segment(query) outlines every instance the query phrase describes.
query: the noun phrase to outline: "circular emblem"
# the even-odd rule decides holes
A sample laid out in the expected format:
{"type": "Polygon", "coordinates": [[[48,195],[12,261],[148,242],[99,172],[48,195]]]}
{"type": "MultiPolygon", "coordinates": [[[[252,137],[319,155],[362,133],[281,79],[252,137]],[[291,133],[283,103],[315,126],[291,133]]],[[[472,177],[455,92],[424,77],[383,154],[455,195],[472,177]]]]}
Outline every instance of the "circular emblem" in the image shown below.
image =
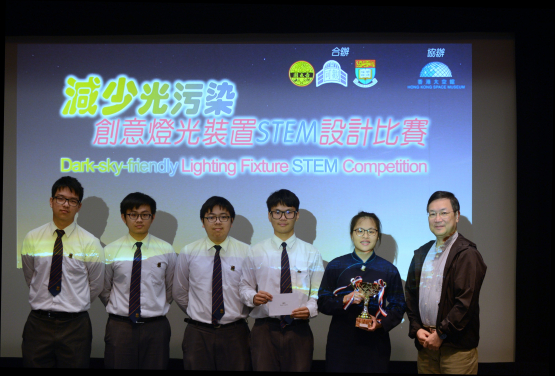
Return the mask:
{"type": "Polygon", "coordinates": [[[300,87],[304,87],[310,84],[314,79],[315,75],[315,71],[312,65],[305,61],[297,61],[290,67],[289,72],[289,78],[293,84],[300,87]]]}

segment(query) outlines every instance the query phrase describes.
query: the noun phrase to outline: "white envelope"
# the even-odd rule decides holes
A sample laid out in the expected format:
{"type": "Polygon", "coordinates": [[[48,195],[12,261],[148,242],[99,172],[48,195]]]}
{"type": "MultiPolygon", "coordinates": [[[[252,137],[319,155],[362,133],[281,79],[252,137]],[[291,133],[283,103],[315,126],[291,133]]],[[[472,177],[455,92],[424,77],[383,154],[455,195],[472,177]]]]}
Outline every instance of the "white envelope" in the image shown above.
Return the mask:
{"type": "Polygon", "coordinates": [[[293,293],[279,294],[272,294],[273,300],[267,303],[269,310],[269,315],[272,316],[290,315],[293,310],[301,306],[302,298],[305,295],[298,292],[291,292],[293,293]]]}

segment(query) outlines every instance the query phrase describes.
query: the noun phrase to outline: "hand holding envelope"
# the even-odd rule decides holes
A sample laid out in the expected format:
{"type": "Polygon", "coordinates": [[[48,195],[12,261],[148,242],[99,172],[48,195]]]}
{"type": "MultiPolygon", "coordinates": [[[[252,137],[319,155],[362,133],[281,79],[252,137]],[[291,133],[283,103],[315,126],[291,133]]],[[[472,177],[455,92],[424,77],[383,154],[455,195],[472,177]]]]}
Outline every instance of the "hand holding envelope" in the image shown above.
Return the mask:
{"type": "Polygon", "coordinates": [[[310,318],[310,312],[308,308],[309,307],[303,306],[293,310],[290,316],[293,318],[301,319],[306,320],[310,318]]]}
{"type": "Polygon", "coordinates": [[[268,302],[269,314],[271,316],[291,315],[294,318],[309,319],[309,312],[307,307],[303,307],[303,300],[306,300],[306,295],[305,295],[295,291],[291,293],[279,294],[274,294],[271,302],[268,302]]]}
{"type": "Polygon", "coordinates": [[[258,305],[269,303],[267,302],[272,301],[273,297],[273,296],[267,292],[263,291],[259,291],[253,298],[253,304],[256,306],[260,306],[258,305]]]}
{"type": "Polygon", "coordinates": [[[277,293],[273,295],[264,291],[260,291],[253,297],[253,303],[257,306],[264,304],[268,304],[269,312],[269,316],[276,316],[289,315],[293,318],[303,319],[307,319],[310,317],[310,313],[307,307],[305,306],[308,300],[307,295],[296,292],[283,294],[277,293]]]}

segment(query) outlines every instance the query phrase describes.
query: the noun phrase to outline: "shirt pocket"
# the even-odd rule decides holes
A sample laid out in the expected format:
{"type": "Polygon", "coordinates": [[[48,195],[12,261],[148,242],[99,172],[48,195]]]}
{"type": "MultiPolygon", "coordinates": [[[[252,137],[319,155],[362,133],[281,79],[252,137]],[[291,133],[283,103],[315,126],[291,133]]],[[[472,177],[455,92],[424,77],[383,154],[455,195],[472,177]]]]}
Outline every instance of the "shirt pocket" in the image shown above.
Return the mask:
{"type": "Polygon", "coordinates": [[[234,287],[238,287],[240,283],[241,279],[241,272],[242,268],[239,262],[235,261],[230,263],[226,262],[222,264],[224,278],[228,278],[223,283],[234,287]]]}
{"type": "Polygon", "coordinates": [[[159,286],[165,284],[165,279],[167,266],[167,262],[161,259],[157,259],[152,262],[149,267],[150,277],[149,279],[151,284],[154,286],[159,286]]]}
{"type": "Polygon", "coordinates": [[[71,253],[69,256],[64,255],[63,262],[63,272],[70,281],[75,282],[82,281],[83,278],[88,279],[88,270],[87,270],[84,262],[75,258],[71,253]]]}
{"type": "Polygon", "coordinates": [[[306,268],[291,268],[291,278],[293,282],[293,288],[302,293],[308,295],[310,290],[310,271],[306,268]]]}

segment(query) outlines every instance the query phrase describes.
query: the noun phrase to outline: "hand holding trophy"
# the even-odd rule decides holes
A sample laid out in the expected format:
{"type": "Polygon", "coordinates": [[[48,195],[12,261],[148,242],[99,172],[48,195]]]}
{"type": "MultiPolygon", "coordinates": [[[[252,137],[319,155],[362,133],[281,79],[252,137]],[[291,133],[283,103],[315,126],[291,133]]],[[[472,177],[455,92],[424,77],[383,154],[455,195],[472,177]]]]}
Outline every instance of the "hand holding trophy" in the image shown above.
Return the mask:
{"type": "MultiPolygon", "coordinates": [[[[361,277],[351,278],[351,283],[347,286],[339,288],[334,291],[334,295],[350,286],[353,287],[354,292],[358,292],[364,296],[364,307],[362,312],[356,320],[356,327],[368,329],[372,325],[373,318],[368,311],[368,304],[371,298],[378,296],[379,304],[379,308],[375,317],[377,318],[380,314],[385,317],[388,314],[382,309],[383,297],[387,284],[381,279],[372,283],[370,282],[363,282],[361,277]]],[[[353,302],[355,298],[355,294],[353,293],[350,300],[343,306],[345,311],[353,302]]]]}
{"type": "MultiPolygon", "coordinates": [[[[357,290],[364,296],[364,307],[362,312],[356,320],[356,327],[365,328],[369,328],[372,324],[372,317],[368,311],[368,304],[370,299],[374,297],[382,292],[386,286],[386,283],[382,281],[382,283],[376,282],[371,283],[369,282],[363,282],[361,281],[352,286],[357,290]]],[[[381,300],[380,302],[380,309],[381,311],[381,300]]]]}

